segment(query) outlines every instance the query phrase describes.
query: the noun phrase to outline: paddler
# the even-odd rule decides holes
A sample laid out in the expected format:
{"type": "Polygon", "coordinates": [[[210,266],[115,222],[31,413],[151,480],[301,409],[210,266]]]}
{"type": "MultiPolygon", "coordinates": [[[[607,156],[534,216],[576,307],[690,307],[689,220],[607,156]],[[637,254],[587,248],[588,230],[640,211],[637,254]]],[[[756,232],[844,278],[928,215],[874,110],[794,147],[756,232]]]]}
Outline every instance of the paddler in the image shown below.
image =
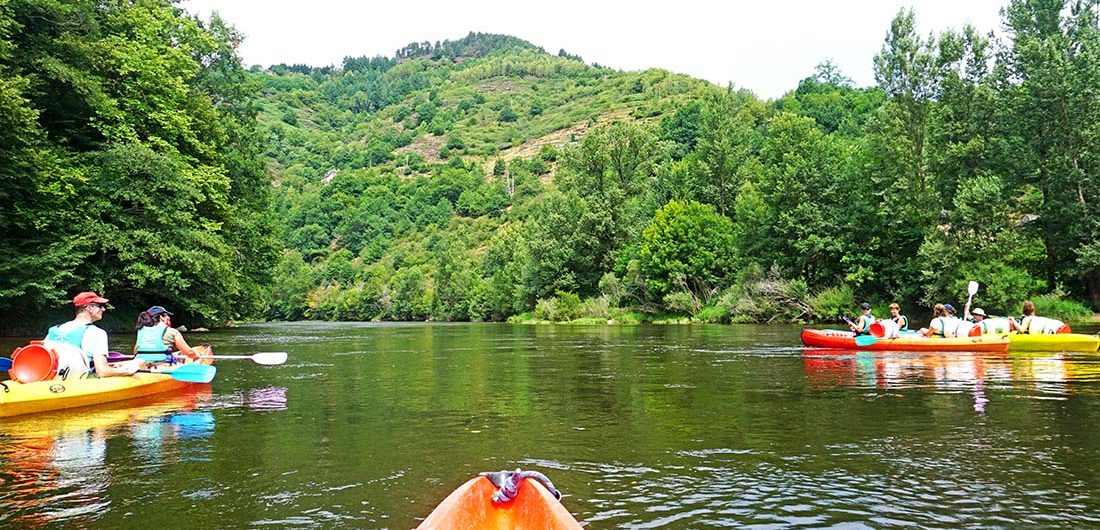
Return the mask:
{"type": "Polygon", "coordinates": [[[134,348],[134,355],[151,362],[165,361],[174,351],[196,360],[199,356],[186,342],[181,332],[172,327],[171,318],[173,314],[161,306],[155,305],[138,315],[136,324],[137,338],[134,348]]]}
{"type": "Polygon", "coordinates": [[[865,335],[870,333],[870,327],[875,321],[875,319],[871,313],[871,304],[867,302],[863,302],[861,305],[861,314],[855,323],[849,322],[849,329],[857,335],[865,335]]]}
{"type": "Polygon", "coordinates": [[[93,324],[103,318],[109,300],[89,291],[77,294],[72,300],[76,313],[73,320],[51,327],[45,339],[47,347],[52,347],[59,357],[59,377],[72,377],[88,372],[91,368],[98,377],[127,376],[132,375],[145,366],[144,361],[137,359],[113,363],[108,363],[108,339],[106,331],[93,324]]]}
{"type": "Polygon", "coordinates": [[[1022,316],[1018,326],[1019,333],[1034,334],[1047,334],[1070,333],[1070,327],[1065,323],[1059,320],[1035,315],[1035,306],[1031,300],[1024,300],[1022,308],[1022,316]]]}

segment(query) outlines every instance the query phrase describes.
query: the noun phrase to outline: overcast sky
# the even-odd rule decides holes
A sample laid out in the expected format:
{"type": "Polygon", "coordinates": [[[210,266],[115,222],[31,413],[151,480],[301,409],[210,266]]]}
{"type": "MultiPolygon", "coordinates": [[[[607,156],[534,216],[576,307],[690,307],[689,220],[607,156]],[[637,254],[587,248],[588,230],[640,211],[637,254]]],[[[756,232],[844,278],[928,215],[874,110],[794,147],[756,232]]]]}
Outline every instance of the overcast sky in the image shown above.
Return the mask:
{"type": "Polygon", "coordinates": [[[642,70],[655,67],[702,78],[723,86],[731,82],[764,98],[775,98],[796,87],[823,60],[830,59],[859,86],[873,85],[872,57],[881,49],[891,20],[901,8],[914,7],[921,34],[961,28],[969,22],[985,33],[1001,29],[999,10],[1008,0],[926,0],[905,2],[892,0],[758,0],[750,2],[675,0],[660,2],[641,1],[559,0],[547,2],[481,0],[357,2],[326,0],[182,0],[178,5],[205,19],[214,9],[247,37],[239,50],[247,66],[302,63],[316,66],[339,65],[345,56],[393,56],[396,50],[411,42],[455,40],[472,31],[514,35],[556,54],[561,49],[595,63],[622,70],[642,70]]]}

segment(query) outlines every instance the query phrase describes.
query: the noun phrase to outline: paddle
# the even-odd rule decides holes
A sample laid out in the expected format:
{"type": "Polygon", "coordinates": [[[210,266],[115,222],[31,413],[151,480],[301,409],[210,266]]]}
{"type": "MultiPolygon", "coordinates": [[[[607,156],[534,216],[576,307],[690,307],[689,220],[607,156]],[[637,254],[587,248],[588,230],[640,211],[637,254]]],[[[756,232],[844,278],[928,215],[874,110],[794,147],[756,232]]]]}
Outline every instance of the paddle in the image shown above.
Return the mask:
{"type": "Polygon", "coordinates": [[[0,371],[4,371],[12,369],[12,359],[5,357],[0,357],[0,371]]]}
{"type": "Polygon", "coordinates": [[[139,372],[148,373],[153,373],[165,375],[169,375],[174,379],[178,381],[192,383],[209,383],[214,379],[216,372],[216,367],[211,365],[197,364],[182,364],[168,371],[139,370],[139,372]]]}
{"type": "Polygon", "coordinates": [[[964,313],[963,318],[967,320],[971,319],[970,309],[972,302],[972,300],[979,288],[978,282],[974,281],[969,281],[967,287],[968,297],[966,303],[964,307],[964,313]]]}
{"type": "MultiPolygon", "coordinates": [[[[870,335],[855,335],[855,342],[857,347],[863,347],[871,345],[877,342],[878,338],[870,335]]],[[[843,319],[845,322],[854,327],[856,326],[852,320],[845,316],[843,319]]]]}
{"type": "MultiPolygon", "coordinates": [[[[285,352],[262,352],[249,356],[239,355],[201,355],[200,358],[208,358],[216,360],[229,359],[248,359],[258,364],[265,365],[277,365],[282,364],[287,360],[288,354],[285,352]]],[[[124,355],[117,352],[111,352],[108,358],[109,362],[115,362],[133,359],[133,355],[124,355]]]]}
{"type": "Polygon", "coordinates": [[[261,352],[250,356],[238,355],[222,355],[202,356],[202,358],[210,358],[215,360],[230,359],[248,359],[258,364],[265,365],[278,365],[282,364],[286,361],[288,356],[287,352],[261,352]]]}

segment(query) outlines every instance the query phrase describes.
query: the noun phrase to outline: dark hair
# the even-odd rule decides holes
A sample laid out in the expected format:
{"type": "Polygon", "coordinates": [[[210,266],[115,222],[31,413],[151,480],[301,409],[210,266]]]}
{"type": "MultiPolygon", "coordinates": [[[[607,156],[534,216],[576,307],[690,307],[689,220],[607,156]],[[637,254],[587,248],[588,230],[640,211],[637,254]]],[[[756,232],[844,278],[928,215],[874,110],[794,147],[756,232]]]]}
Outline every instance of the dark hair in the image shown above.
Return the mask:
{"type": "Polygon", "coordinates": [[[154,317],[147,311],[143,311],[138,314],[135,330],[155,325],[159,322],[158,318],[154,317]]]}

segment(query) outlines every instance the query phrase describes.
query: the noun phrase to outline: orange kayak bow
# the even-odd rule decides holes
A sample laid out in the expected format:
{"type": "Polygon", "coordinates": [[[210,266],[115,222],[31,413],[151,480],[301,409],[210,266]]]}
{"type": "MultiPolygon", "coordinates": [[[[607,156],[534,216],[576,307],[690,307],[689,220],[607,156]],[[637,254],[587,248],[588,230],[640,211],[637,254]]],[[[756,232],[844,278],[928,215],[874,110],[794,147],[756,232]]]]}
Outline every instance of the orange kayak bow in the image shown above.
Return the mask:
{"type": "Polygon", "coordinates": [[[418,526],[418,530],[581,530],[581,526],[559,501],[560,494],[545,476],[536,472],[517,472],[483,473],[465,483],[453,492],[418,526]]]}

